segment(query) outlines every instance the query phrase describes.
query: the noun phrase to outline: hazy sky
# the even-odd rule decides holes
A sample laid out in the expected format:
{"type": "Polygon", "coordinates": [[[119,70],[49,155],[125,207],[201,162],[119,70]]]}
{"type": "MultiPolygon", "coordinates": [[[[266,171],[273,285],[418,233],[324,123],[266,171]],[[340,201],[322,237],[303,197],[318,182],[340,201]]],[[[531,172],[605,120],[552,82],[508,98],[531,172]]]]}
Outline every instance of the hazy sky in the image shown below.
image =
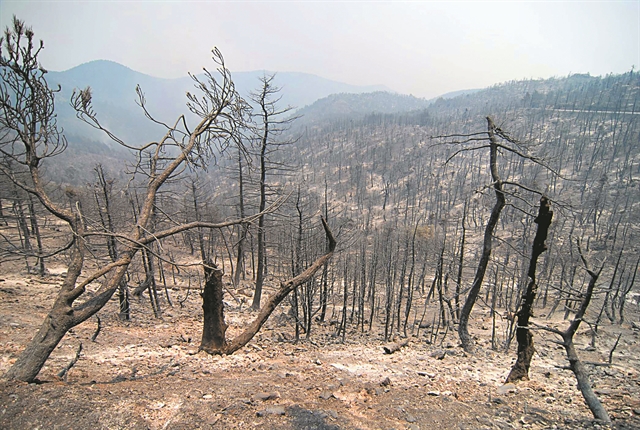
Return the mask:
{"type": "Polygon", "coordinates": [[[546,77],[588,72],[594,75],[621,73],[640,66],[640,1],[461,1],[457,2],[427,1],[398,2],[349,1],[59,1],[0,0],[0,23],[3,29],[15,14],[33,28],[37,38],[46,41],[41,63],[50,70],[65,70],[87,61],[105,59],[116,61],[138,71],[159,77],[179,77],[211,66],[210,49],[216,45],[222,52],[231,71],[264,70],[305,72],[352,84],[366,85],[383,84],[397,91],[430,98],[449,91],[483,87],[514,79],[546,77]]]}

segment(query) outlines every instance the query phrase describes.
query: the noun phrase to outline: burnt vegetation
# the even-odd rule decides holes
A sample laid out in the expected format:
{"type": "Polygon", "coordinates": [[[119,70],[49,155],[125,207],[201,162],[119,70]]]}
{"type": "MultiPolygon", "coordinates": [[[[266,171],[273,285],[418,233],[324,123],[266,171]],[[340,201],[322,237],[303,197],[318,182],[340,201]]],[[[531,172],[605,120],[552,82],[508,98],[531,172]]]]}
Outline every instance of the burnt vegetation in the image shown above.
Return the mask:
{"type": "Polygon", "coordinates": [[[122,141],[102,125],[89,88],[77,91],[70,103],[79,119],[105,134],[128,158],[126,166],[74,165],[94,176],[91,184],[64,183],[47,174],[47,163],[66,149],[67,141],[56,123],[55,90],[47,87],[46,72],[36,60],[40,49],[31,31],[17,20],[3,40],[0,131],[0,257],[3,267],[20,266],[24,273],[48,278],[50,265],[65,265],[60,291],[38,333],[8,369],[5,378],[34,381],[52,351],[69,330],[97,314],[111,300],[117,300],[119,320],[132,319],[129,301],[141,296],[156,319],[201,291],[205,322],[200,349],[213,354],[230,354],[248,345],[280,303],[285,342],[346,343],[350,338],[387,344],[390,354],[418,342],[438,346],[459,341],[469,356],[484,347],[518,359],[508,381],[528,379],[536,336],[558,335],[595,418],[611,421],[589,385],[588,369],[581,362],[573,340],[581,322],[590,329],[593,347],[598,349],[604,326],[637,326],[640,213],[640,73],[603,76],[576,75],[563,78],[507,82],[475,93],[426,103],[400,96],[397,110],[362,113],[381,100],[387,107],[394,96],[382,93],[345,97],[351,108],[338,113],[340,94],[306,109],[306,116],[293,117],[295,109],[278,105],[279,90],[266,75],[247,102],[236,91],[220,52],[212,52],[218,71],[193,77],[195,89],[186,102],[190,114],[176,118],[154,118],[139,87],[138,101],[147,118],[165,131],[142,145],[122,141]],[[243,329],[227,339],[225,308],[251,316],[243,329]],[[557,318],[568,320],[569,329],[562,331],[554,325],[557,318]]]}

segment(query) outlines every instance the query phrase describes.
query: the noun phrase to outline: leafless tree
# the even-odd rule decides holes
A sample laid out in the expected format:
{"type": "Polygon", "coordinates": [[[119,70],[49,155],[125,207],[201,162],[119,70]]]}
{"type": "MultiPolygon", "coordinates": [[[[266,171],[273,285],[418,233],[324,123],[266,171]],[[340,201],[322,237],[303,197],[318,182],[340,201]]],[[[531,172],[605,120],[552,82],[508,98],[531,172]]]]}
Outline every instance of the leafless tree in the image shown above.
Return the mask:
{"type": "Polygon", "coordinates": [[[226,340],[226,332],[227,326],[224,319],[222,272],[214,266],[204,267],[207,279],[203,295],[205,301],[203,306],[204,310],[204,328],[200,349],[212,354],[231,354],[244,346],[251,340],[264,324],[275,309],[290,293],[306,283],[312,280],[316,273],[328,263],[334,253],[336,242],[328,225],[323,217],[322,223],[327,239],[327,247],[325,252],[303,271],[296,276],[281,283],[280,288],[269,297],[258,313],[255,319],[241,333],[231,340],[226,340]]]}
{"type": "MultiPolygon", "coordinates": [[[[286,117],[288,113],[292,111],[292,107],[278,108],[280,88],[274,85],[274,75],[260,77],[261,88],[251,96],[252,101],[257,104],[257,111],[256,115],[258,124],[256,128],[257,142],[257,159],[259,166],[259,201],[258,212],[263,212],[267,206],[268,192],[267,176],[275,171],[285,171],[284,166],[276,162],[271,158],[274,152],[284,145],[292,143],[291,141],[278,141],[279,137],[287,130],[296,117],[286,117]]],[[[260,309],[260,305],[264,280],[266,265],[265,216],[261,214],[258,218],[257,245],[257,267],[255,291],[252,306],[254,310],[260,309]]]]}
{"type": "Polygon", "coordinates": [[[533,314],[533,307],[535,300],[538,287],[536,280],[536,269],[539,257],[543,252],[547,250],[546,240],[553,215],[553,211],[550,210],[550,204],[547,198],[543,196],[540,200],[540,206],[538,215],[534,222],[538,224],[536,235],[533,242],[531,258],[527,274],[529,281],[520,309],[517,314],[518,322],[516,336],[518,343],[518,350],[517,359],[512,368],[506,380],[507,382],[511,382],[524,379],[528,379],[528,374],[532,357],[535,351],[533,343],[533,337],[530,331],[529,320],[533,314]]]}
{"type": "Polygon", "coordinates": [[[573,339],[581,323],[584,319],[589,305],[592,299],[597,281],[604,267],[604,263],[595,271],[590,269],[588,261],[584,255],[579,241],[577,241],[577,246],[579,255],[585,270],[589,276],[589,283],[586,290],[581,296],[581,301],[578,309],[568,328],[564,331],[549,327],[541,326],[537,326],[543,329],[551,332],[561,337],[562,341],[560,344],[565,348],[566,353],[569,364],[568,368],[573,372],[577,380],[578,386],[588,406],[596,419],[601,420],[606,423],[610,423],[611,419],[592,389],[591,383],[588,372],[579,357],[574,344],[573,339]]]}
{"type": "Polygon", "coordinates": [[[491,255],[495,236],[494,232],[499,220],[502,211],[506,204],[506,195],[505,186],[512,186],[530,193],[542,193],[520,183],[502,179],[498,169],[498,156],[502,151],[517,156],[521,161],[528,160],[554,173],[543,161],[523,151],[522,144],[500,128],[496,126],[492,118],[487,117],[487,131],[467,134],[457,134],[438,136],[438,138],[448,139],[446,143],[462,146],[448,158],[447,162],[461,153],[483,149],[489,149],[489,168],[491,175],[491,187],[495,194],[495,201],[484,231],[482,251],[471,287],[467,293],[467,297],[460,313],[458,332],[463,348],[468,352],[473,352],[474,348],[473,342],[468,329],[469,317],[478,297],[479,292],[482,286],[491,255]]]}
{"type": "MultiPolygon", "coordinates": [[[[205,228],[220,228],[254,219],[232,220],[216,223],[202,222],[180,223],[150,232],[154,204],[159,191],[164,184],[187,169],[205,168],[215,151],[223,149],[234,141],[245,117],[246,105],[236,92],[220,51],[213,49],[213,59],[217,66],[217,77],[205,69],[205,80],[192,76],[199,95],[188,93],[188,108],[200,119],[194,127],[188,127],[185,116],[180,116],[172,125],[161,123],[167,131],[161,139],[139,147],[127,144],[102,126],[93,108],[90,88],[74,92],[71,103],[80,119],[105,133],[115,141],[137,155],[135,174],[144,177],[146,185],[135,225],[114,233],[96,229],[86,223],[77,197],[70,193],[70,206],[54,201],[45,188],[42,167],[47,159],[60,153],[66,148],[66,141],[57,126],[54,108],[54,91],[48,87],[45,77],[46,71],[38,64],[38,56],[44,45],[34,43],[34,32],[15,17],[12,25],[5,33],[0,54],[0,72],[2,76],[0,88],[0,149],[4,158],[12,161],[15,169],[8,169],[6,163],[0,164],[0,171],[24,191],[37,198],[51,215],[65,222],[71,232],[70,243],[71,254],[66,275],[53,305],[38,331],[4,377],[8,379],[33,381],[51,353],[67,332],[99,311],[118,289],[135,255],[156,241],[190,229],[205,228]],[[116,260],[97,269],[88,271],[80,281],[87,257],[87,243],[93,237],[113,236],[120,242],[121,248],[116,260]]],[[[147,109],[142,89],[137,88],[138,101],[148,118],[155,121],[147,109]]]]}

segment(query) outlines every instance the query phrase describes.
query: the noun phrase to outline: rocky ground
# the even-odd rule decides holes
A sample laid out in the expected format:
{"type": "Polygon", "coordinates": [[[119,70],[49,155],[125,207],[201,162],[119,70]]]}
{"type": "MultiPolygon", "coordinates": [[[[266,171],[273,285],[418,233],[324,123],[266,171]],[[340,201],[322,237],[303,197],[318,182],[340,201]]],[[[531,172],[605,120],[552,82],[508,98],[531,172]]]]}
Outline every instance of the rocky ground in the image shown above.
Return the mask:
{"type": "MultiPolygon", "coordinates": [[[[481,318],[487,315],[479,306],[471,325],[480,347],[473,357],[460,349],[454,332],[428,345],[424,330],[395,354],[385,354],[379,334],[348,333],[344,343],[332,336],[336,327],[317,324],[309,341],[292,342],[293,326],[282,310],[277,310],[265,329],[244,349],[231,356],[210,356],[197,350],[201,329],[201,297],[192,291],[181,307],[177,300],[186,298],[185,288],[170,290],[175,306],[163,302],[163,318],[154,318],[147,299],[134,300],[131,322],[118,321],[114,301],[100,313],[101,329],[95,342],[90,341],[98,324],[95,318],[72,330],[53,354],[35,384],[0,382],[0,429],[186,429],[207,428],[358,429],[420,429],[601,428],[584,403],[571,372],[560,368],[566,365],[563,349],[553,342],[554,335],[536,331],[537,353],[534,359],[530,382],[502,385],[514,360],[514,353],[495,352],[490,346],[491,332],[481,318]],[[79,359],[64,378],[56,375],[73,359],[81,342],[83,346],[79,359]]],[[[630,323],[601,327],[593,349],[589,329],[584,326],[575,338],[584,361],[595,363],[588,365],[597,394],[612,417],[614,428],[640,428],[640,363],[638,359],[640,331],[632,325],[639,318],[635,304],[627,310],[630,323]],[[606,362],[619,332],[623,333],[609,366],[606,362]]],[[[48,309],[61,278],[55,274],[46,278],[0,272],[0,372],[5,372],[37,328],[48,309]]],[[[231,327],[239,327],[252,313],[229,306],[227,321],[231,327]]],[[[540,318],[541,322],[562,328],[567,322],[540,318]]]]}

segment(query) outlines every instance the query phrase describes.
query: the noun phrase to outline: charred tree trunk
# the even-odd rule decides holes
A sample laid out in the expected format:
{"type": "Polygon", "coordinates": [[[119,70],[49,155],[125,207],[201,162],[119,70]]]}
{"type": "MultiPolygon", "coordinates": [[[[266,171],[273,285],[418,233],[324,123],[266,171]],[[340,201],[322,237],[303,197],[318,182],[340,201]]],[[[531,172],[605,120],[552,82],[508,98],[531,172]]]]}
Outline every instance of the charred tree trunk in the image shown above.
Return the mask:
{"type": "MultiPolygon", "coordinates": [[[[247,234],[248,227],[245,223],[238,226],[238,238],[237,247],[236,266],[233,278],[233,282],[235,287],[239,286],[241,271],[244,275],[244,255],[245,251],[244,246],[247,234]]],[[[242,151],[238,150],[238,170],[239,200],[240,219],[245,217],[244,199],[244,183],[242,159],[242,151]]]]}
{"type": "Polygon", "coordinates": [[[32,196],[28,194],[28,206],[31,226],[31,230],[36,239],[37,251],[37,274],[42,277],[46,274],[44,259],[42,256],[44,253],[42,240],[36,214],[34,201],[32,196]]]}
{"type": "Polygon", "coordinates": [[[565,349],[569,363],[569,369],[574,373],[580,390],[587,405],[596,419],[601,420],[607,424],[611,423],[611,419],[592,389],[591,383],[588,372],[579,358],[573,342],[573,338],[585,316],[588,307],[592,298],[596,283],[603,269],[603,265],[595,272],[590,270],[586,258],[584,257],[578,240],[578,252],[585,268],[590,277],[590,280],[579,307],[574,318],[571,322],[567,330],[563,331],[554,328],[546,327],[541,328],[556,334],[562,338],[562,345],[565,349]]]}
{"type": "Polygon", "coordinates": [[[534,222],[538,224],[536,235],[533,242],[532,253],[528,270],[529,281],[520,311],[517,313],[518,323],[516,334],[516,338],[518,342],[518,348],[517,359],[508,376],[505,382],[511,382],[521,380],[528,380],[528,374],[532,358],[535,351],[532,334],[529,329],[529,321],[533,314],[533,307],[537,292],[536,273],[537,261],[539,257],[547,248],[545,242],[554,212],[550,210],[550,204],[547,198],[542,196],[540,200],[540,206],[538,215],[534,222]]]}
{"type": "Polygon", "coordinates": [[[201,342],[200,349],[211,354],[224,349],[226,345],[226,332],[227,326],[224,320],[223,285],[222,278],[222,271],[218,269],[214,263],[209,262],[204,265],[205,281],[204,291],[202,292],[204,317],[202,338],[201,342]]]}
{"type": "Polygon", "coordinates": [[[566,353],[570,364],[570,368],[576,377],[579,388],[588,406],[596,419],[602,420],[607,423],[611,422],[610,417],[593,391],[588,373],[578,356],[573,343],[573,337],[577,331],[585,315],[591,300],[596,283],[604,266],[603,266],[596,272],[590,270],[578,242],[578,249],[583,263],[590,277],[590,280],[579,309],[569,327],[566,331],[561,333],[566,353]]]}
{"type": "Polygon", "coordinates": [[[567,335],[563,337],[563,342],[569,363],[569,367],[575,375],[577,381],[578,387],[594,417],[607,423],[611,422],[610,417],[595,394],[591,386],[591,382],[587,371],[577,354],[573,341],[573,334],[567,334],[567,335]]]}
{"type": "Polygon", "coordinates": [[[458,330],[459,337],[464,350],[468,352],[473,352],[473,343],[468,330],[468,324],[471,311],[474,305],[483,282],[485,273],[487,268],[492,250],[493,233],[498,222],[500,214],[505,204],[505,196],[502,189],[502,182],[498,173],[497,165],[498,143],[495,134],[496,127],[491,118],[487,116],[489,141],[490,149],[490,167],[496,199],[495,203],[485,229],[482,254],[477,268],[473,283],[460,314],[460,320],[458,330]]]}
{"type": "MultiPolygon", "coordinates": [[[[269,297],[265,304],[261,307],[256,318],[245,330],[236,337],[228,342],[223,339],[218,339],[219,343],[222,346],[218,348],[211,347],[207,349],[201,347],[201,349],[211,354],[220,354],[228,355],[233,353],[246,345],[257,333],[268,319],[277,306],[293,291],[305,283],[310,281],[316,273],[319,270],[329,261],[335,250],[336,242],[325,220],[321,219],[328,241],[328,248],[325,254],[316,259],[311,266],[298,275],[291,279],[281,283],[279,290],[269,297]]],[[[220,304],[219,308],[221,313],[218,323],[224,325],[222,301],[222,284],[220,280],[220,294],[219,298],[220,304]]],[[[222,334],[223,330],[219,328],[216,334],[222,334]]]]}
{"type": "Polygon", "coordinates": [[[60,310],[54,308],[46,318],[36,335],[27,346],[16,361],[3,377],[9,380],[16,380],[33,382],[51,354],[65,335],[75,324],[72,318],[67,315],[63,315],[60,310]]]}
{"type": "Polygon", "coordinates": [[[460,319],[460,299],[461,289],[463,270],[464,256],[465,246],[466,232],[466,228],[465,224],[468,212],[468,200],[465,200],[463,211],[463,216],[461,222],[461,228],[462,232],[461,234],[459,254],[458,269],[456,281],[455,296],[455,319],[458,320],[460,319]]]}

